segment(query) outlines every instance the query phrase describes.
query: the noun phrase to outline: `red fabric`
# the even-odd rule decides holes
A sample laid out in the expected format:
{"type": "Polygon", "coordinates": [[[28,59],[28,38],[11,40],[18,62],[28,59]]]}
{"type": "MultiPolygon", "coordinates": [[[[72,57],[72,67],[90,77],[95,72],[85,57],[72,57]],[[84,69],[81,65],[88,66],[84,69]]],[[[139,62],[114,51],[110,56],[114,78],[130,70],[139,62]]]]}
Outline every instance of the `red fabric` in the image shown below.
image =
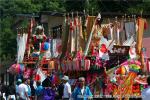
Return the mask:
{"type": "Polygon", "coordinates": [[[41,78],[39,74],[36,74],[35,79],[35,81],[39,81],[41,78]]]}
{"type": "Polygon", "coordinates": [[[71,20],[70,25],[70,31],[73,31],[74,27],[73,29],[73,22],[71,20]]]}
{"type": "Polygon", "coordinates": [[[146,21],[144,24],[144,28],[145,30],[148,29],[148,23],[146,21]]]}
{"type": "Polygon", "coordinates": [[[46,42],[47,37],[44,35],[43,36],[43,42],[46,42]]]}
{"type": "Polygon", "coordinates": [[[27,44],[26,45],[28,51],[29,48],[29,42],[30,36],[32,32],[32,28],[35,24],[35,20],[32,18],[31,17],[30,23],[28,27],[28,33],[27,44]]]}
{"type": "Polygon", "coordinates": [[[106,53],[107,51],[107,49],[105,44],[102,44],[100,50],[101,52],[106,53]]]}
{"type": "Polygon", "coordinates": [[[77,18],[74,18],[74,25],[77,26],[77,18]]]}
{"type": "Polygon", "coordinates": [[[34,43],[38,42],[37,41],[36,35],[33,36],[34,43]]]}

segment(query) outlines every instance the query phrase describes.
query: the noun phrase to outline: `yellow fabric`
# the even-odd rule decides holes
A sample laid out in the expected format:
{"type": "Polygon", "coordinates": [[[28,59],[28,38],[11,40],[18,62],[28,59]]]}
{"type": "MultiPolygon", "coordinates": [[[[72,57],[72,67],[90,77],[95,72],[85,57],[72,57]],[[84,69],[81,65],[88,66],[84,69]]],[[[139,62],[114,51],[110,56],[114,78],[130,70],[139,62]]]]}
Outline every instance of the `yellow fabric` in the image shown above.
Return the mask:
{"type": "MultiPolygon", "coordinates": [[[[143,68],[144,66],[144,58],[141,51],[142,47],[143,36],[144,28],[145,19],[141,18],[139,18],[138,21],[138,30],[137,37],[137,41],[136,50],[138,51],[136,51],[139,56],[140,56],[140,60],[143,68]]],[[[144,71],[146,71],[144,69],[146,68],[141,69],[144,71]]]]}
{"type": "Polygon", "coordinates": [[[142,45],[143,35],[144,29],[144,25],[145,19],[141,18],[138,19],[138,26],[139,24],[138,28],[137,39],[137,47],[136,45],[137,50],[137,54],[139,54],[140,56],[142,45]]]}
{"type": "Polygon", "coordinates": [[[94,21],[96,17],[94,16],[88,16],[87,22],[88,20],[87,24],[86,33],[85,35],[88,40],[89,37],[94,23],[94,21]]]}

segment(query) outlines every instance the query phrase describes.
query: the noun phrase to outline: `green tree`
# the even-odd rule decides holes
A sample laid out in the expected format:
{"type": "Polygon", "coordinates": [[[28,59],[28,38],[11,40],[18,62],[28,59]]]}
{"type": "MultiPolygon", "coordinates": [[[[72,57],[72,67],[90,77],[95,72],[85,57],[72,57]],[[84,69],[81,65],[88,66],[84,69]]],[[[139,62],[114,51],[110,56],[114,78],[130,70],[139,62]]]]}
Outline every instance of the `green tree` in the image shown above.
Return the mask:
{"type": "MultiPolygon", "coordinates": [[[[41,11],[61,11],[59,12],[65,11],[64,4],[59,0],[0,0],[0,60],[1,62],[6,61],[7,58],[13,57],[16,55],[17,49],[16,42],[16,38],[17,34],[15,29],[14,31],[12,28],[14,24],[17,19],[16,14],[28,14],[37,13],[37,14],[41,11]]],[[[24,19],[21,24],[24,24],[22,25],[27,26],[28,20],[24,19]]]]}

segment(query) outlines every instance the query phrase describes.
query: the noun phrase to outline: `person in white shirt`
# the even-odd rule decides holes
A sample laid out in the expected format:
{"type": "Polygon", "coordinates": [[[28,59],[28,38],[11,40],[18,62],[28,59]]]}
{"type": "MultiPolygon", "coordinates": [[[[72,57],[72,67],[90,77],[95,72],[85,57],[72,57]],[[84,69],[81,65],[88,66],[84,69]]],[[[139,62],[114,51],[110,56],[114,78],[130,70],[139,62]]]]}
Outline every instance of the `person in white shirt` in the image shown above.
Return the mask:
{"type": "Polygon", "coordinates": [[[143,90],[142,93],[142,100],[150,100],[150,75],[147,79],[148,87],[143,90]]]}
{"type": "Polygon", "coordinates": [[[19,100],[29,100],[28,93],[28,86],[26,84],[26,79],[23,79],[23,83],[20,84],[18,88],[19,98],[19,100]]]}
{"type": "Polygon", "coordinates": [[[68,76],[64,76],[62,79],[64,84],[63,96],[63,100],[69,100],[71,97],[71,87],[69,83],[68,84],[69,78],[68,76]]]}

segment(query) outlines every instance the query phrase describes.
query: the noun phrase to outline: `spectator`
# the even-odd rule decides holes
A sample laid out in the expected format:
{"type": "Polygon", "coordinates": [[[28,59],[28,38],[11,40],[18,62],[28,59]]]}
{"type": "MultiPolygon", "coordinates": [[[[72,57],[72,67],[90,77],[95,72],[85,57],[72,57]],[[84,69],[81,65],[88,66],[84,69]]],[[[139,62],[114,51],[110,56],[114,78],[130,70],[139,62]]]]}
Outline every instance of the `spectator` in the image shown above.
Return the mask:
{"type": "Polygon", "coordinates": [[[27,83],[26,84],[28,88],[28,96],[31,100],[31,90],[30,83],[31,83],[30,79],[27,79],[27,83]]]}
{"type": "Polygon", "coordinates": [[[58,100],[62,99],[64,87],[63,80],[60,81],[62,82],[58,85],[57,90],[57,94],[58,92],[57,97],[56,99],[60,99],[58,100]]]}
{"type": "Polygon", "coordinates": [[[48,73],[46,79],[42,82],[42,86],[45,87],[49,87],[51,84],[50,75],[48,73]]]}
{"type": "Polygon", "coordinates": [[[87,86],[85,86],[85,78],[84,77],[80,77],[78,80],[79,83],[77,87],[76,86],[72,94],[72,96],[73,100],[84,100],[82,99],[87,100],[91,98],[92,98],[92,94],[89,87],[87,86]]]}
{"type": "Polygon", "coordinates": [[[148,87],[143,90],[142,93],[142,100],[150,100],[150,75],[147,79],[148,87]]]}
{"type": "Polygon", "coordinates": [[[35,92],[35,87],[33,86],[34,82],[32,79],[30,82],[31,94],[31,99],[34,100],[35,92]]]}
{"type": "Polygon", "coordinates": [[[64,84],[63,95],[63,100],[69,100],[71,97],[71,87],[69,83],[68,84],[69,78],[68,76],[64,76],[62,79],[64,84]]]}
{"type": "MultiPolygon", "coordinates": [[[[46,85],[44,85],[44,89],[42,91],[42,100],[55,100],[55,91],[52,87],[52,85],[50,81],[51,80],[48,80],[46,79],[48,83],[48,84],[43,83],[46,85]]],[[[46,82],[46,81],[45,80],[45,82],[46,82]]]]}
{"type": "Polygon", "coordinates": [[[19,98],[19,100],[29,100],[28,91],[28,86],[26,84],[26,79],[22,79],[24,80],[21,82],[24,82],[20,84],[18,88],[19,98]]]}
{"type": "Polygon", "coordinates": [[[42,100],[42,94],[43,86],[42,86],[40,81],[37,81],[36,86],[37,84],[37,87],[35,91],[36,99],[37,100],[42,100]]]}
{"type": "Polygon", "coordinates": [[[8,91],[9,89],[8,94],[8,100],[16,100],[15,94],[16,96],[15,92],[16,94],[15,85],[12,83],[11,82],[9,86],[8,87],[8,91]]]}
{"type": "Polygon", "coordinates": [[[18,79],[16,85],[16,96],[17,100],[19,99],[19,94],[18,89],[19,85],[23,82],[22,81],[21,79],[18,79]]]}
{"type": "Polygon", "coordinates": [[[2,84],[1,90],[2,94],[2,98],[5,100],[6,100],[8,96],[8,90],[9,92],[8,87],[6,84],[6,83],[5,81],[4,84],[2,84]]]}

